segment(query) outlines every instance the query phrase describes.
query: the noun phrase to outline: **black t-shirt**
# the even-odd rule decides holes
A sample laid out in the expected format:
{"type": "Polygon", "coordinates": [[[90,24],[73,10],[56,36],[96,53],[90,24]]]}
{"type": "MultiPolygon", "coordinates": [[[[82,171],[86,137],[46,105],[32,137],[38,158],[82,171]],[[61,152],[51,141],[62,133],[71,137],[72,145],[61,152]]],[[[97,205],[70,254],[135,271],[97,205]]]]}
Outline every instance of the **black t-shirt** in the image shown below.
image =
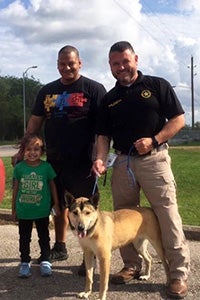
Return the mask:
{"type": "Polygon", "coordinates": [[[183,109],[169,82],[162,78],[151,76],[145,76],[138,70],[139,75],[136,81],[129,87],[122,86],[117,82],[114,88],[107,93],[101,102],[98,116],[97,129],[97,134],[99,135],[110,136],[113,140],[113,148],[123,152],[128,153],[134,142],[138,139],[144,137],[151,137],[157,134],[163,127],[167,120],[184,113],[183,109]]]}
{"type": "Polygon", "coordinates": [[[43,87],[38,94],[32,113],[33,115],[45,117],[45,124],[44,129],[48,160],[61,160],[71,162],[76,161],[77,165],[85,160],[91,159],[91,151],[94,140],[95,128],[98,106],[106,91],[103,85],[97,82],[82,76],[77,81],[70,85],[63,85],[59,79],[48,84],[43,87]]]}

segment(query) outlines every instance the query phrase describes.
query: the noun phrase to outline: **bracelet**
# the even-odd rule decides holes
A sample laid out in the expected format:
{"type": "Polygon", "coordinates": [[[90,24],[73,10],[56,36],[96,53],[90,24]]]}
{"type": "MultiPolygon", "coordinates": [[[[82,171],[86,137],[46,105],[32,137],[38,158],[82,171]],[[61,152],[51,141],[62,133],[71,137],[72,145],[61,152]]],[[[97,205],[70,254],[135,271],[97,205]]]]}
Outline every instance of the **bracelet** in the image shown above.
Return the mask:
{"type": "Polygon", "coordinates": [[[153,148],[158,148],[159,146],[159,144],[154,135],[152,138],[152,142],[153,148]]]}

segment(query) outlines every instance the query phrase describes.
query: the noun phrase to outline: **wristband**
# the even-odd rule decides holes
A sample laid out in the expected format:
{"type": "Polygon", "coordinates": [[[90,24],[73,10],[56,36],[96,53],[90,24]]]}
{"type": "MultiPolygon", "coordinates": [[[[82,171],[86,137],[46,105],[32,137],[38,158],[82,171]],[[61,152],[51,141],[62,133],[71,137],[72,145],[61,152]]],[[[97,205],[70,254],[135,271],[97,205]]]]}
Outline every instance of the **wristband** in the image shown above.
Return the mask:
{"type": "Polygon", "coordinates": [[[159,146],[159,144],[154,135],[152,138],[152,142],[153,148],[158,148],[159,146]]]}

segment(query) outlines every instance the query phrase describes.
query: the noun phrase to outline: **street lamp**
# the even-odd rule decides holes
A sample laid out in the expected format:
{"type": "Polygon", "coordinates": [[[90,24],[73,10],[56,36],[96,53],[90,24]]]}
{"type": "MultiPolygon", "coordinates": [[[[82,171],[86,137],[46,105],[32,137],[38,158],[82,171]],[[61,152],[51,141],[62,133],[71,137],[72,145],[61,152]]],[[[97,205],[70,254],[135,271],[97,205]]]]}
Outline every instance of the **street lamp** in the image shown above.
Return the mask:
{"type": "Polygon", "coordinates": [[[23,125],[24,123],[24,135],[26,131],[26,99],[25,84],[25,78],[29,69],[33,68],[37,68],[37,66],[31,66],[27,68],[23,73],[23,114],[24,120],[23,125]]]}

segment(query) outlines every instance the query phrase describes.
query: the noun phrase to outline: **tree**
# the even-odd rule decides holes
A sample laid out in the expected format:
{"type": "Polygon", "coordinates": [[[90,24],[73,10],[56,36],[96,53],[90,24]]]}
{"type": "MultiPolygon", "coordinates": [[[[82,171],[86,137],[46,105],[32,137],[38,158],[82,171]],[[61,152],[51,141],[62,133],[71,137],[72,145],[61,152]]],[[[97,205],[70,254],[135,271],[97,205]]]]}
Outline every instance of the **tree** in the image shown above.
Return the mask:
{"type": "MultiPolygon", "coordinates": [[[[0,131],[0,140],[13,140],[18,139],[22,137],[24,132],[23,131],[23,79],[21,78],[12,77],[8,76],[4,77],[0,76],[0,88],[1,92],[0,97],[0,118],[1,122],[0,131]]],[[[26,77],[26,107],[27,119],[29,118],[31,111],[32,106],[35,100],[36,96],[42,85],[37,79],[36,81],[33,77],[30,79],[26,77]]]]}

